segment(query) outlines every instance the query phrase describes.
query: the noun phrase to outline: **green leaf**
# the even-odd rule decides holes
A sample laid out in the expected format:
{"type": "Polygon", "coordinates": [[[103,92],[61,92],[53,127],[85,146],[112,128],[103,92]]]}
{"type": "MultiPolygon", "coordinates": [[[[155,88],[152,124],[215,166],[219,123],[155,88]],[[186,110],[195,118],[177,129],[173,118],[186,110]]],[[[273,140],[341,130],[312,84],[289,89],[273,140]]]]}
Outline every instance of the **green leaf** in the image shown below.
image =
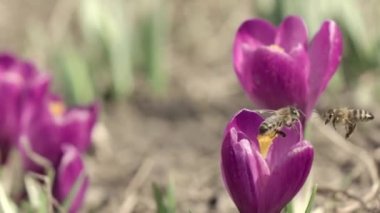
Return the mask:
{"type": "Polygon", "coordinates": [[[146,11],[139,22],[139,26],[137,35],[135,35],[139,45],[140,46],[136,48],[142,51],[138,54],[140,58],[137,58],[137,60],[141,65],[142,69],[145,71],[149,81],[155,92],[160,92],[164,90],[166,86],[167,78],[167,71],[165,65],[166,60],[167,34],[167,19],[166,15],[168,10],[167,3],[163,0],[159,0],[152,4],[148,4],[146,11]]]}
{"type": "Polygon", "coordinates": [[[284,212],[287,213],[293,213],[294,211],[292,201],[290,201],[286,206],[284,209],[284,212]]]}
{"type": "Polygon", "coordinates": [[[168,210],[169,213],[175,213],[176,205],[175,195],[174,190],[174,185],[172,181],[171,180],[167,189],[166,200],[166,202],[168,210]]]}
{"type": "Polygon", "coordinates": [[[90,59],[89,65],[96,75],[94,78],[97,80],[96,85],[98,91],[105,92],[111,91],[114,97],[119,97],[130,94],[134,86],[133,65],[132,55],[135,51],[132,46],[132,37],[134,30],[134,19],[135,13],[132,2],[127,2],[120,0],[115,0],[111,2],[101,1],[83,0],[80,9],[80,20],[82,32],[85,38],[85,49],[89,50],[88,55],[90,59]],[[105,91],[99,88],[108,80],[105,91]]]}
{"type": "Polygon", "coordinates": [[[150,77],[153,87],[156,91],[161,90],[165,84],[166,80],[166,75],[164,66],[165,54],[165,41],[166,35],[165,31],[166,25],[164,18],[164,10],[163,6],[162,1],[156,1],[155,7],[150,15],[149,19],[149,23],[150,30],[149,28],[150,36],[149,34],[150,45],[147,54],[150,77]]]}
{"type": "Polygon", "coordinates": [[[11,200],[6,193],[4,188],[1,182],[0,185],[0,212],[13,213],[17,213],[18,211],[16,206],[11,200]]]}
{"type": "Polygon", "coordinates": [[[309,201],[307,207],[305,211],[305,213],[311,213],[314,202],[315,197],[317,190],[317,185],[314,185],[312,189],[312,193],[311,193],[309,201]]]}
{"type": "Polygon", "coordinates": [[[253,0],[253,13],[261,17],[269,20],[273,22],[275,21],[273,18],[277,16],[274,14],[277,6],[277,1],[273,0],[253,0]]]}
{"type": "Polygon", "coordinates": [[[109,60],[111,71],[113,87],[113,92],[116,97],[124,96],[130,93],[134,86],[132,51],[132,34],[134,25],[132,20],[134,13],[133,9],[128,7],[124,7],[124,1],[118,0],[113,3],[108,5],[108,12],[105,11],[103,30],[100,35],[105,39],[105,42],[109,56],[109,60]]]}
{"type": "Polygon", "coordinates": [[[22,203],[18,205],[20,209],[20,212],[27,213],[34,213],[35,211],[32,207],[30,203],[29,202],[24,200],[25,201],[20,202],[22,203]]]}
{"type": "Polygon", "coordinates": [[[86,175],[84,171],[83,170],[77,178],[75,182],[68,195],[65,199],[62,206],[64,210],[69,210],[71,206],[74,201],[74,200],[78,194],[79,190],[80,190],[82,185],[83,185],[85,180],[86,180],[86,175]]]}
{"type": "Polygon", "coordinates": [[[175,213],[176,211],[175,198],[174,191],[174,187],[172,183],[170,183],[168,187],[165,189],[161,189],[157,184],[153,183],[152,187],[157,209],[157,213],[175,213]]]}
{"type": "Polygon", "coordinates": [[[61,71],[63,81],[66,91],[67,96],[69,97],[70,101],[76,104],[87,104],[92,102],[95,98],[95,94],[92,79],[86,62],[83,56],[74,48],[67,47],[58,53],[56,60],[56,63],[61,71]]]}
{"type": "Polygon", "coordinates": [[[35,212],[44,213],[48,213],[51,205],[49,202],[49,195],[40,182],[36,180],[33,176],[29,175],[25,175],[25,183],[26,189],[31,207],[35,212]]]}
{"type": "Polygon", "coordinates": [[[167,211],[164,202],[164,196],[161,190],[158,186],[157,184],[153,183],[153,185],[152,186],[155,200],[157,209],[157,213],[167,213],[167,211]]]}
{"type": "Polygon", "coordinates": [[[104,8],[101,1],[86,0],[82,0],[80,1],[79,12],[79,17],[80,29],[86,40],[92,40],[94,37],[98,36],[99,33],[102,29],[102,21],[104,14],[104,8]]]}

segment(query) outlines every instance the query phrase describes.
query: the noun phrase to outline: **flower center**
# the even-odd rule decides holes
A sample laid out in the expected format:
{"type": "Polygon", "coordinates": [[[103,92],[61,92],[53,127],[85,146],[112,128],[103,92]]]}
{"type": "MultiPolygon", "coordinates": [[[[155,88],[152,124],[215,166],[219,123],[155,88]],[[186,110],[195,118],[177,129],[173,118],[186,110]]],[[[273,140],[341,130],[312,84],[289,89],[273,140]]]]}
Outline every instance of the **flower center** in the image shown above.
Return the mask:
{"type": "Polygon", "coordinates": [[[286,51],[281,47],[275,44],[273,44],[269,46],[269,49],[276,52],[283,53],[286,51]]]}
{"type": "Polygon", "coordinates": [[[259,145],[260,152],[261,154],[264,158],[266,157],[270,147],[273,142],[273,141],[277,136],[277,135],[274,131],[273,133],[262,135],[258,135],[257,138],[259,145]]]}
{"type": "Polygon", "coordinates": [[[49,104],[49,109],[53,116],[58,117],[63,115],[66,109],[64,104],[62,102],[58,101],[51,101],[49,104]]]}

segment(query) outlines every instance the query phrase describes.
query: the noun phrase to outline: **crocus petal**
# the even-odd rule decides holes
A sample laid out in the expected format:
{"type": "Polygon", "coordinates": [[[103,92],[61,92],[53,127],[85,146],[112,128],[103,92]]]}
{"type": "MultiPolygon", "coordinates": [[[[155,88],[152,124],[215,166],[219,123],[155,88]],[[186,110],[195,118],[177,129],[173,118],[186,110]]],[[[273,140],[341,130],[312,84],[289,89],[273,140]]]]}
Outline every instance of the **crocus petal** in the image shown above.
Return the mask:
{"type": "Polygon", "coordinates": [[[22,85],[23,81],[20,76],[15,73],[0,73],[0,99],[1,103],[0,108],[0,121],[1,131],[8,131],[6,128],[14,127],[17,123],[17,118],[20,111],[19,103],[20,103],[23,90],[22,85]]]}
{"type": "Polygon", "coordinates": [[[251,141],[253,146],[258,150],[259,148],[258,143],[256,139],[259,132],[259,126],[263,120],[263,118],[257,113],[251,110],[246,109],[242,109],[242,110],[235,114],[231,121],[227,126],[225,133],[229,133],[230,129],[233,128],[240,132],[244,132],[244,133],[250,142],[251,141]]]}
{"type": "Polygon", "coordinates": [[[19,120],[21,109],[20,103],[22,99],[23,86],[22,85],[23,81],[20,75],[16,73],[4,72],[0,72],[0,136],[0,162],[1,164],[5,163],[9,152],[11,148],[16,142],[19,129],[19,120]]]}
{"type": "Polygon", "coordinates": [[[90,144],[91,140],[92,131],[97,119],[97,105],[91,105],[93,106],[78,108],[73,108],[68,111],[63,117],[62,132],[62,141],[65,143],[69,143],[73,145],[77,148],[82,152],[86,151],[90,144]]]}
{"type": "Polygon", "coordinates": [[[19,64],[21,72],[25,79],[31,79],[35,77],[37,75],[41,74],[41,72],[37,70],[37,69],[34,64],[33,64],[29,62],[23,62],[19,64]]]}
{"type": "Polygon", "coordinates": [[[296,16],[288,16],[281,24],[279,27],[275,40],[275,44],[276,44],[282,47],[285,51],[289,53],[292,49],[300,45],[305,49],[308,41],[307,32],[307,30],[304,22],[300,17],[296,16]]]}
{"type": "MultiPolygon", "coordinates": [[[[13,146],[17,146],[17,143],[20,133],[25,127],[26,120],[30,120],[30,106],[35,105],[36,102],[31,100],[34,96],[42,96],[48,89],[50,79],[47,74],[43,74],[36,69],[33,64],[25,62],[8,53],[2,53],[0,56],[0,135],[1,162],[5,162],[8,151],[13,146]]],[[[37,105],[35,109],[42,110],[37,105]]]]}
{"type": "MultiPolygon", "coordinates": [[[[54,167],[57,165],[59,161],[61,152],[60,149],[61,144],[59,142],[59,130],[56,126],[50,125],[50,122],[44,122],[38,121],[33,125],[29,126],[28,130],[21,135],[27,139],[31,149],[35,154],[40,156],[50,161],[54,167]]],[[[43,167],[35,162],[31,157],[30,154],[23,145],[19,142],[19,148],[21,155],[23,159],[24,168],[27,170],[39,173],[43,173],[43,167]]]]}
{"type": "Polygon", "coordinates": [[[42,173],[44,170],[42,166],[33,161],[23,144],[21,143],[20,138],[25,138],[27,141],[33,153],[43,157],[47,160],[51,161],[52,165],[56,165],[60,157],[60,149],[57,140],[58,129],[54,126],[51,125],[51,119],[46,109],[45,104],[50,82],[47,78],[46,81],[39,81],[25,91],[25,99],[23,104],[22,115],[20,121],[20,136],[18,143],[18,147],[23,161],[24,169],[38,173],[42,173]]]}
{"type": "Polygon", "coordinates": [[[46,109],[44,105],[47,99],[47,95],[49,91],[50,85],[50,78],[47,76],[43,75],[36,78],[29,82],[29,87],[26,89],[25,94],[25,98],[22,112],[21,121],[20,120],[21,125],[21,129],[25,130],[29,128],[29,126],[35,124],[36,120],[32,120],[40,117],[35,115],[37,112],[37,114],[41,114],[42,109],[46,109]]]}
{"type": "Polygon", "coordinates": [[[298,58],[305,58],[305,52],[300,48],[296,58],[284,52],[281,52],[268,47],[260,47],[250,55],[250,57],[245,60],[245,66],[243,67],[247,84],[246,85],[246,92],[257,106],[264,108],[277,109],[286,106],[292,105],[296,106],[303,111],[306,107],[307,83],[307,64],[298,62],[298,58]]]}
{"type": "Polygon", "coordinates": [[[241,213],[250,213],[255,211],[253,210],[258,208],[256,192],[257,179],[261,176],[269,173],[266,163],[261,156],[259,152],[251,147],[251,143],[246,139],[241,138],[245,136],[243,136],[232,127],[229,132],[225,136],[222,146],[222,151],[221,168],[224,182],[231,196],[241,213]]]}
{"type": "MultiPolygon", "coordinates": [[[[29,141],[30,147],[34,153],[39,155],[50,161],[53,166],[57,166],[59,162],[61,150],[60,129],[58,125],[55,125],[53,116],[51,116],[48,106],[48,97],[46,84],[41,84],[39,89],[33,91],[29,91],[29,94],[27,98],[27,102],[24,107],[22,118],[22,127],[21,134],[29,141]]],[[[43,168],[32,160],[23,146],[19,146],[23,160],[25,169],[40,173],[43,172],[43,168]]]]}
{"type": "Polygon", "coordinates": [[[335,22],[330,20],[331,21],[325,21],[316,35],[312,41],[309,48],[310,66],[309,85],[310,83],[310,94],[309,99],[310,101],[309,108],[313,108],[319,96],[325,89],[328,83],[332,76],[337,70],[337,68],[341,60],[343,48],[342,45],[342,35],[340,30],[338,26],[335,22]]]}
{"type": "Polygon", "coordinates": [[[239,28],[237,32],[236,37],[234,44],[234,48],[240,49],[246,47],[253,50],[259,46],[265,45],[265,46],[273,44],[276,32],[276,27],[266,20],[260,19],[252,19],[244,22],[239,28]]]}
{"type": "Polygon", "coordinates": [[[7,71],[12,66],[16,63],[16,58],[12,54],[6,53],[1,53],[0,56],[0,72],[7,71]]]}
{"type": "Polygon", "coordinates": [[[259,19],[252,19],[244,22],[239,28],[236,35],[233,47],[233,60],[236,73],[244,88],[246,84],[245,79],[246,74],[246,70],[244,70],[244,64],[246,60],[246,55],[249,54],[260,46],[273,44],[276,32],[276,28],[269,22],[265,20],[259,19]]]}
{"type": "MultiPolygon", "coordinates": [[[[61,202],[61,203],[65,201],[68,197],[75,189],[74,187],[81,176],[84,175],[84,165],[79,153],[77,149],[71,145],[63,146],[63,154],[59,166],[57,170],[56,179],[54,184],[53,193],[56,199],[61,202]]],[[[73,197],[73,201],[68,212],[73,213],[78,212],[82,204],[89,182],[88,177],[86,175],[78,188],[77,193],[73,197]]]]}
{"type": "Polygon", "coordinates": [[[297,193],[301,188],[306,180],[310,171],[313,159],[314,152],[310,144],[304,141],[295,145],[289,153],[283,158],[283,162],[272,170],[271,171],[265,184],[262,185],[262,189],[260,195],[258,195],[260,204],[258,212],[277,213],[281,211],[291,200],[297,193]]]}

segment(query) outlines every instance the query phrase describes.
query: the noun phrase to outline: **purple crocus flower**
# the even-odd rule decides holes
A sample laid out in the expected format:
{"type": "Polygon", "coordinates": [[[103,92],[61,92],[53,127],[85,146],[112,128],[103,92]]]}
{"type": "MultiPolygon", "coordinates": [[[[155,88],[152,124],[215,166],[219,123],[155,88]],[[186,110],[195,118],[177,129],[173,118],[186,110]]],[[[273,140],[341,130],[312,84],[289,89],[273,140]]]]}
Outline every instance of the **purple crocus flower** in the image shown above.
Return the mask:
{"type": "Polygon", "coordinates": [[[37,70],[35,68],[31,63],[18,59],[10,54],[2,53],[0,56],[0,128],[0,162],[5,164],[10,149],[17,144],[18,136],[20,129],[20,116],[22,111],[26,104],[26,97],[30,95],[38,96],[46,91],[49,85],[50,79],[48,75],[37,70]]]}
{"type": "MultiPolygon", "coordinates": [[[[33,152],[49,160],[55,168],[57,167],[61,156],[61,147],[66,144],[70,144],[77,148],[82,153],[86,151],[90,144],[92,130],[96,122],[97,116],[97,106],[93,105],[86,107],[76,107],[67,109],[62,101],[57,96],[47,95],[39,105],[38,109],[30,107],[28,111],[24,114],[23,127],[21,134],[26,137],[33,152]]],[[[20,144],[20,148],[24,163],[24,167],[28,170],[36,172],[42,172],[43,168],[31,159],[25,151],[25,147],[20,144]]],[[[32,102],[35,99],[31,96],[32,102]]]]}
{"type": "Polygon", "coordinates": [[[87,175],[84,170],[84,165],[79,152],[77,148],[72,145],[63,145],[61,151],[62,151],[62,155],[56,172],[56,176],[53,188],[53,194],[56,199],[61,203],[65,202],[71,195],[72,202],[68,211],[68,212],[73,213],[78,212],[81,206],[84,199],[85,193],[87,189],[89,184],[89,180],[87,175]]]}
{"type": "MultiPolygon", "coordinates": [[[[50,94],[50,76],[36,69],[33,64],[19,59],[10,54],[0,54],[0,159],[1,163],[5,162],[9,151],[13,146],[18,147],[22,158],[25,170],[44,174],[43,167],[36,162],[36,156],[42,157],[50,162],[56,172],[53,191],[54,195],[59,201],[63,202],[71,191],[78,178],[82,177],[83,169],[83,163],[80,157],[80,153],[83,153],[89,147],[91,139],[91,133],[96,121],[97,115],[97,106],[66,108],[62,101],[57,97],[50,94]]],[[[78,189],[78,193],[74,195],[72,204],[69,208],[69,212],[77,212],[82,202],[85,191],[88,185],[88,177],[84,175],[82,184],[78,189]]]]}
{"type": "Polygon", "coordinates": [[[285,206],[297,193],[303,185],[310,171],[313,159],[313,148],[303,137],[300,123],[296,123],[296,128],[284,128],[287,137],[277,137],[272,141],[273,138],[258,138],[258,132],[259,126],[263,119],[260,115],[253,111],[243,109],[235,115],[226,127],[221,153],[221,166],[224,183],[229,193],[237,207],[241,213],[279,213],[285,206]]]}
{"type": "MultiPolygon", "coordinates": [[[[91,140],[91,134],[97,118],[97,106],[93,105],[86,107],[79,107],[67,108],[58,96],[54,96],[48,93],[43,94],[30,94],[28,97],[28,104],[24,107],[21,125],[19,148],[25,170],[43,174],[45,173],[43,165],[36,161],[32,154],[42,157],[49,162],[52,167],[56,172],[53,189],[54,196],[61,204],[66,200],[84,169],[83,163],[79,155],[86,151],[90,144],[91,140]]],[[[78,190],[77,194],[72,197],[72,201],[68,211],[73,213],[78,211],[82,203],[88,184],[88,177],[86,176],[78,190]]]]}
{"type": "Polygon", "coordinates": [[[297,106],[308,117],[311,113],[319,97],[326,87],[333,74],[335,73],[340,62],[342,54],[342,36],[338,26],[333,20],[325,21],[310,43],[308,41],[308,35],[306,27],[302,19],[296,16],[288,16],[277,28],[266,20],[258,19],[253,19],[245,21],[239,28],[236,35],[233,48],[233,58],[235,71],[240,82],[244,90],[256,106],[261,108],[276,109],[290,105],[297,106]]]}

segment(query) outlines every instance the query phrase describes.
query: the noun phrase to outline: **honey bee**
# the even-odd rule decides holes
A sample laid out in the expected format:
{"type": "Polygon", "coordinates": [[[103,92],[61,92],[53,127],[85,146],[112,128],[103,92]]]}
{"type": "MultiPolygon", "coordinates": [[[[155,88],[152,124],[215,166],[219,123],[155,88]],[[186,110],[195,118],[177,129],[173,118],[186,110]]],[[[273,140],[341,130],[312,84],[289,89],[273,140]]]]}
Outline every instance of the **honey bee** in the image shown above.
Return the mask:
{"type": "Polygon", "coordinates": [[[265,119],[260,125],[259,128],[259,134],[262,135],[280,135],[283,137],[287,136],[286,135],[281,129],[286,126],[287,127],[292,127],[296,121],[300,119],[301,113],[297,108],[292,106],[287,106],[289,107],[284,107],[277,110],[273,111],[274,114],[265,119]]]}
{"type": "Polygon", "coordinates": [[[356,126],[357,122],[362,122],[372,120],[374,119],[374,115],[367,111],[362,109],[337,108],[335,109],[330,109],[325,112],[323,116],[324,116],[325,120],[325,124],[327,124],[331,121],[334,128],[336,129],[336,124],[340,123],[345,125],[346,132],[345,136],[346,140],[353,132],[356,126]]]}

